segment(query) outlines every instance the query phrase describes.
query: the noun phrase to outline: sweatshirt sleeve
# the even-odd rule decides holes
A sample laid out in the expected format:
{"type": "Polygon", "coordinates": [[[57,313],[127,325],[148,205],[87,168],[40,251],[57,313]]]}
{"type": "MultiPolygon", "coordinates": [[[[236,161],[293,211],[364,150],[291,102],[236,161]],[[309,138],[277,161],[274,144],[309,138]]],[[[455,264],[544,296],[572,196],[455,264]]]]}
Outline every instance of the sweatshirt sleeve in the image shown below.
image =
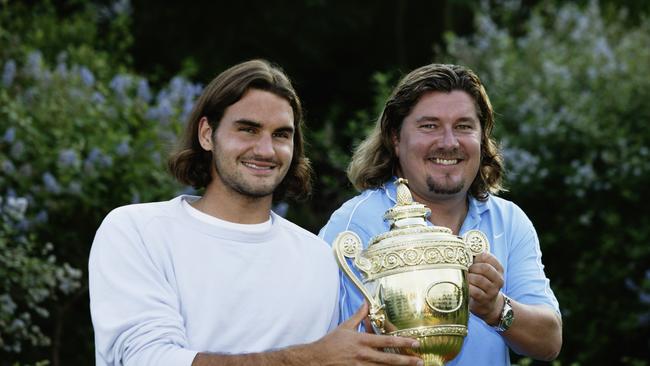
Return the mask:
{"type": "Polygon", "coordinates": [[[94,327],[97,365],[131,365],[190,366],[197,352],[189,349],[178,297],[169,277],[151,252],[152,243],[145,243],[142,239],[142,228],[128,210],[118,209],[108,215],[96,233],[89,259],[89,285],[91,316],[94,327]]]}

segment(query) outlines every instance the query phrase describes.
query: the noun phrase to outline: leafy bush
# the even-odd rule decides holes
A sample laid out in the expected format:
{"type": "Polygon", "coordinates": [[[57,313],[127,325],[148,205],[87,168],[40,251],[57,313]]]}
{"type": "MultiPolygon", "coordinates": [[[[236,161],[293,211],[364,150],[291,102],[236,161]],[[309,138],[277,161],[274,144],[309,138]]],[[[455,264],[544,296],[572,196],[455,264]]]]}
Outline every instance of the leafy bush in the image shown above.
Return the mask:
{"type": "MultiPolygon", "coordinates": [[[[102,50],[92,50],[92,39],[73,40],[58,52],[50,49],[43,51],[34,47],[43,38],[24,29],[21,17],[14,18],[7,14],[20,11],[20,4],[12,8],[5,4],[0,38],[13,46],[0,52],[0,194],[9,210],[21,201],[20,215],[1,214],[0,259],[3,283],[0,289],[0,361],[2,365],[17,361],[32,363],[49,357],[57,365],[62,352],[72,354],[70,364],[87,364],[92,357],[92,336],[87,307],[87,286],[86,266],[90,244],[101,219],[114,207],[134,202],[168,199],[182,190],[165,170],[165,157],[201,87],[177,76],[155,94],[147,80],[128,71],[128,62],[116,63],[115,54],[102,50]]],[[[77,33],[68,30],[93,29],[99,25],[86,18],[85,22],[77,15],[65,20],[59,18],[48,3],[44,3],[30,16],[39,32],[53,24],[60,24],[58,43],[77,33]]],[[[91,15],[100,10],[88,6],[81,14],[91,15]]]]}
{"type": "Polygon", "coordinates": [[[309,122],[306,130],[307,154],[313,163],[315,174],[315,181],[312,199],[306,202],[292,204],[288,217],[295,222],[313,232],[318,232],[334,210],[356,193],[345,173],[352,154],[353,147],[359,144],[371,130],[377,117],[381,112],[384,104],[392,89],[392,83],[397,81],[397,72],[374,72],[371,82],[375,92],[373,105],[367,109],[357,111],[352,118],[344,123],[340,106],[334,105],[330,107],[330,111],[319,129],[309,129],[309,122]]]}
{"type": "Polygon", "coordinates": [[[644,17],[636,24],[629,23],[625,11],[606,20],[595,1],[583,9],[575,5],[567,5],[557,8],[550,6],[537,9],[526,22],[520,35],[498,25],[488,16],[478,16],[476,34],[467,38],[448,37],[449,61],[467,65],[476,71],[485,83],[497,114],[498,134],[504,147],[510,192],[508,196],[523,207],[537,226],[549,275],[562,308],[564,324],[564,346],[560,359],[565,363],[646,365],[650,343],[650,247],[646,244],[650,233],[649,191],[650,177],[650,132],[645,128],[650,118],[650,48],[650,19],[644,17]]]}
{"type": "Polygon", "coordinates": [[[19,354],[25,347],[46,346],[50,344],[50,339],[42,331],[38,324],[33,321],[35,317],[48,318],[49,312],[45,306],[46,300],[56,298],[58,294],[69,294],[79,287],[80,272],[66,264],[58,265],[52,253],[52,244],[38,245],[33,236],[27,230],[29,225],[24,216],[28,204],[26,198],[9,196],[0,198],[0,259],[0,352],[4,354],[19,354]]]}

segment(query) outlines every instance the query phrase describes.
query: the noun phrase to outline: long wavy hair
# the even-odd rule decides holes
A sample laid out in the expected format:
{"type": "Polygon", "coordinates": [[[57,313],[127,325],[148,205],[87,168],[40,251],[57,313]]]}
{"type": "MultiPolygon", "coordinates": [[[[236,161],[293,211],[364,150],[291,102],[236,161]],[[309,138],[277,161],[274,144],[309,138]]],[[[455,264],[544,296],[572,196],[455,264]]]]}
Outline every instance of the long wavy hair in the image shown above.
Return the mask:
{"type": "Polygon", "coordinates": [[[218,75],[203,91],[188,118],[184,132],[177,146],[168,159],[168,167],[172,175],[180,182],[198,189],[206,187],[211,181],[212,152],[204,150],[199,143],[198,134],[199,121],[202,117],[206,117],[212,130],[216,131],[227,107],[239,101],[249,88],[271,92],[287,100],[292,108],[294,117],[293,156],[288,172],[274,192],[274,201],[287,197],[298,200],[306,198],[311,192],[312,171],[309,160],[304,154],[304,145],[302,129],[304,123],[301,103],[288,77],[279,67],[264,60],[257,59],[241,63],[230,68],[218,75]]]}
{"type": "Polygon", "coordinates": [[[502,156],[498,146],[491,136],[494,124],[493,110],[488,96],[478,76],[471,70],[462,66],[443,64],[431,64],[416,69],[402,78],[388,99],[382,113],[368,137],[357,147],[347,170],[348,178],[358,190],[377,188],[393,177],[399,162],[396,155],[392,136],[399,134],[403,121],[424,94],[432,91],[449,92],[456,90],[466,91],[474,100],[481,127],[481,157],[479,170],[469,189],[469,194],[479,200],[486,200],[489,194],[495,194],[503,190],[502,183],[504,172],[502,156]]]}

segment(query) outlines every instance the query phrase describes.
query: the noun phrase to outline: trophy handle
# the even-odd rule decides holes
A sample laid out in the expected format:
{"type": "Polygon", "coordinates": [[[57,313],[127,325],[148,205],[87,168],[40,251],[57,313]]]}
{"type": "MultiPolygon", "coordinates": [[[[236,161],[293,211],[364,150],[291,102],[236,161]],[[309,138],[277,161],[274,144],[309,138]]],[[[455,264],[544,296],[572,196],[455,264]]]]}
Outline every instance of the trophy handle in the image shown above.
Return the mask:
{"type": "Polygon", "coordinates": [[[369,317],[374,326],[383,334],[385,330],[384,326],[385,316],[383,308],[368,292],[356,275],[355,275],[345,258],[355,259],[355,263],[368,264],[368,268],[358,268],[366,273],[369,268],[369,263],[365,263],[359,255],[361,252],[362,244],[358,235],[351,231],[344,231],[337,236],[333,243],[333,248],[338,265],[359,290],[368,302],[370,307],[369,312],[369,317]]]}
{"type": "Polygon", "coordinates": [[[481,253],[490,251],[490,244],[485,234],[478,230],[470,230],[463,235],[463,240],[471,255],[470,258],[470,263],[473,262],[473,257],[481,253]]]}

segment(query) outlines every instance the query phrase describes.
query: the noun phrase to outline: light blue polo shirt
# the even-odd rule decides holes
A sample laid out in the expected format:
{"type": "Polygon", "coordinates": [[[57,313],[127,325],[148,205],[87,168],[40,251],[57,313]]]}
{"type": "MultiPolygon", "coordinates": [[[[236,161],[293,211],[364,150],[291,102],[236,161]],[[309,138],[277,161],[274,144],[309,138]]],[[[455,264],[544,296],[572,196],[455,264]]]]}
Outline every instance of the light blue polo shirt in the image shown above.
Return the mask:
{"type": "MultiPolygon", "coordinates": [[[[460,231],[461,236],[470,229],[477,229],[485,233],[490,243],[490,250],[504,267],[504,284],[502,291],[508,296],[523,304],[541,304],[549,306],[559,314],[559,305],[545,274],[538,238],[532,223],[521,209],[513,203],[495,196],[490,196],[485,202],[469,197],[469,210],[460,231]]],[[[321,229],[319,236],[331,245],[340,232],[348,230],[355,232],[360,238],[365,248],[372,237],[390,230],[389,224],[382,219],[385,211],[395,205],[396,188],[392,180],[377,189],[367,190],[346,202],[333,213],[325,227],[321,229]]],[[[508,347],[500,334],[475,315],[470,314],[467,334],[460,354],[446,365],[487,366],[510,365],[510,361],[508,347]]],[[[340,304],[341,323],[356,312],[363,302],[363,296],[345,275],[341,273],[340,304]]]]}

